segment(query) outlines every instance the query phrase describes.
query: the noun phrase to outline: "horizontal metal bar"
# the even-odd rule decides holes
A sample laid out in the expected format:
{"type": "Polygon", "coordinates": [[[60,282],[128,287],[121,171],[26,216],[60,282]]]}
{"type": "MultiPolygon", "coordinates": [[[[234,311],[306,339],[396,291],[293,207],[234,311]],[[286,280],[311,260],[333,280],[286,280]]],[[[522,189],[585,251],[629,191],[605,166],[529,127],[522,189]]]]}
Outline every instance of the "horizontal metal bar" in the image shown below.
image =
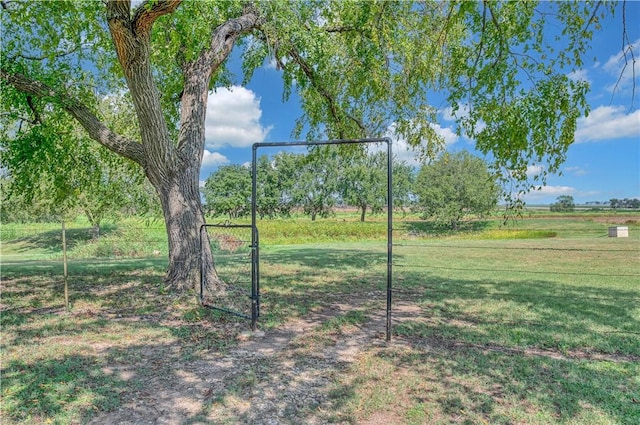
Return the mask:
{"type": "Polygon", "coordinates": [[[369,139],[342,139],[322,141],[278,142],[261,142],[253,144],[253,150],[262,147],[288,147],[305,146],[328,145],[353,144],[372,143],[390,143],[390,139],[386,138],[373,138],[369,139]]]}
{"type": "Polygon", "coordinates": [[[202,306],[211,309],[219,311],[239,317],[246,319],[251,319],[251,316],[246,315],[235,311],[215,306],[214,305],[202,304],[202,306]]]}
{"type": "Polygon", "coordinates": [[[204,224],[200,227],[208,227],[227,228],[252,228],[252,224],[204,224]]]}

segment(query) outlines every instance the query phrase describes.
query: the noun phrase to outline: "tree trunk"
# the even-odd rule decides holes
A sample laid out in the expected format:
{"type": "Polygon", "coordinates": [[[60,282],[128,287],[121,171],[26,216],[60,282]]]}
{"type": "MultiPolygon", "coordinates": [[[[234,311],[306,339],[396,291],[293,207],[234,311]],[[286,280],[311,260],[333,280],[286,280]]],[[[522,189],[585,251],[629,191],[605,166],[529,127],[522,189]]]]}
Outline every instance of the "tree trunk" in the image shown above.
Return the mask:
{"type": "Polygon", "coordinates": [[[365,218],[367,206],[366,204],[362,204],[360,205],[361,213],[360,220],[361,222],[365,222],[365,218]]]}
{"type": "Polygon", "coordinates": [[[201,261],[203,261],[203,269],[208,285],[216,291],[224,291],[224,283],[218,278],[214,266],[211,248],[207,239],[201,248],[200,235],[200,228],[205,222],[197,182],[179,175],[170,181],[166,181],[160,187],[156,187],[161,201],[168,239],[169,261],[165,282],[168,287],[177,292],[193,290],[200,291],[200,285],[201,261]]]}

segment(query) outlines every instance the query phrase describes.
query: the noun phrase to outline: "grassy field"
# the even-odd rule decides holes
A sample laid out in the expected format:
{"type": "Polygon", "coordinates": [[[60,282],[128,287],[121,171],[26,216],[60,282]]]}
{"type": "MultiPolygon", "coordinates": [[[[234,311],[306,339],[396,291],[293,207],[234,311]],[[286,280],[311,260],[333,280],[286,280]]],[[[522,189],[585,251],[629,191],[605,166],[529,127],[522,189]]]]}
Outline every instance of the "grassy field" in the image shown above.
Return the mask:
{"type": "MultiPolygon", "coordinates": [[[[471,224],[455,235],[415,219],[399,219],[395,225],[393,343],[363,346],[355,361],[329,372],[321,404],[311,406],[292,404],[278,423],[308,423],[307,408],[320,423],[479,424],[640,424],[640,214],[610,215],[601,213],[526,217],[502,227],[499,220],[471,224]],[[608,225],[629,225],[630,238],[607,238],[608,225]]],[[[2,227],[1,287],[2,363],[1,423],[83,423],[98,415],[117,411],[162,375],[178,376],[174,370],[213,354],[224,356],[238,344],[237,335],[247,328],[245,322],[199,307],[193,295],[174,296],[162,286],[164,234],[158,225],[134,221],[106,226],[99,240],[90,237],[85,222],[69,224],[71,313],[64,312],[59,225],[8,225],[2,227]]],[[[315,222],[297,219],[261,223],[261,277],[263,301],[260,327],[268,333],[336,304],[354,306],[349,312],[324,318],[291,346],[302,363],[335,346],[385,309],[386,252],[384,219],[359,224],[349,216],[315,222]]],[[[214,396],[187,423],[206,423],[215,410],[228,423],[250,422],[237,412],[240,404],[279,373],[273,361],[247,365],[243,373],[229,379],[227,392],[214,396]]]]}

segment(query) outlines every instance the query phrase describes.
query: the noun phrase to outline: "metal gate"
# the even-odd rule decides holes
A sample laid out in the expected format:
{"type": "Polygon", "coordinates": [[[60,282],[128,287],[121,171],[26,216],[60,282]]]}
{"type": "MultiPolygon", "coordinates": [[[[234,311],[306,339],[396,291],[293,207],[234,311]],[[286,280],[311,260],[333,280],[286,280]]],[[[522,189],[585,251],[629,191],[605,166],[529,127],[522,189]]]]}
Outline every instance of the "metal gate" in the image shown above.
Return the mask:
{"type": "MultiPolygon", "coordinates": [[[[391,341],[392,325],[391,319],[392,299],[392,276],[393,216],[393,193],[392,178],[393,174],[392,167],[392,144],[390,138],[368,138],[366,139],[353,139],[349,140],[345,139],[320,141],[296,142],[268,142],[254,143],[252,147],[252,226],[256,229],[257,209],[257,152],[258,148],[272,147],[270,148],[279,147],[284,148],[306,146],[304,147],[335,145],[383,143],[387,146],[387,198],[388,202],[387,209],[387,276],[386,317],[386,340],[391,341]]],[[[257,257],[257,230],[255,233],[256,257],[257,257]]],[[[255,278],[258,279],[257,273],[255,278]]]]}
{"type": "Polygon", "coordinates": [[[218,224],[205,224],[200,227],[201,246],[200,295],[202,305],[251,320],[252,330],[256,330],[257,320],[260,314],[259,251],[259,243],[257,227],[257,149],[264,147],[285,147],[354,144],[385,143],[387,147],[387,253],[386,340],[391,341],[392,325],[391,321],[392,293],[393,198],[392,179],[392,157],[391,140],[387,138],[373,138],[371,139],[335,140],[309,142],[265,143],[254,143],[252,147],[252,193],[251,202],[252,216],[250,225],[218,224]],[[204,271],[204,265],[207,260],[203,258],[203,248],[205,243],[210,244],[215,268],[227,291],[223,296],[217,295],[209,287],[204,271]],[[243,264],[251,269],[242,269],[243,264]]]}
{"type": "Polygon", "coordinates": [[[245,225],[226,223],[220,224],[205,224],[200,227],[200,302],[204,306],[250,320],[252,328],[255,331],[259,312],[258,235],[256,227],[249,224],[245,225]],[[213,265],[224,291],[219,291],[204,272],[206,261],[213,261],[213,265]],[[210,246],[212,259],[208,260],[204,256],[206,244],[210,246]]]}

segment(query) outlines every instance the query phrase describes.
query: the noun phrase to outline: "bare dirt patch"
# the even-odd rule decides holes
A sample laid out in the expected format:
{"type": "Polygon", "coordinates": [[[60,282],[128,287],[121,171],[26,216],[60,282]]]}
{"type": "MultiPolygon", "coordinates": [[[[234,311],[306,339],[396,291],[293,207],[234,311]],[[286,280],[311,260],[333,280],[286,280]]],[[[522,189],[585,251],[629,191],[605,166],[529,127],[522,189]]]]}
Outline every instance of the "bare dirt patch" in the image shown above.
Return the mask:
{"type": "MultiPolygon", "coordinates": [[[[89,423],[94,425],[107,423],[127,425],[150,424],[327,424],[403,424],[403,415],[392,410],[380,410],[364,417],[361,412],[351,415],[341,404],[355,389],[340,383],[341,378],[362,355],[416,345],[412,338],[396,337],[389,344],[385,340],[386,316],[382,304],[366,308],[367,319],[361,323],[344,325],[337,330],[323,330],[323,324],[363,307],[356,299],[351,303],[336,303],[318,309],[305,317],[292,320],[277,329],[252,333],[240,332],[237,345],[224,352],[204,351],[187,359],[176,345],[146,345],[127,348],[127,354],[120,363],[111,363],[104,366],[103,372],[131,382],[120,409],[96,415],[89,423]]],[[[568,360],[576,357],[612,361],[629,361],[599,354],[574,353],[564,354],[543,350],[515,350],[497,346],[469,344],[428,338],[418,342],[422,350],[449,350],[510,351],[512,355],[539,356],[568,360]]],[[[399,301],[394,304],[394,323],[420,320],[420,307],[409,301],[399,301]]],[[[103,344],[95,347],[96,352],[105,354],[112,348],[103,344]]]]}
{"type": "MultiPolygon", "coordinates": [[[[337,378],[366,350],[388,346],[385,340],[386,318],[384,307],[378,306],[367,311],[367,320],[363,323],[342,326],[339,330],[322,331],[322,323],[361,307],[353,304],[334,304],[318,310],[303,318],[293,320],[276,329],[250,334],[240,333],[238,345],[224,353],[214,352],[201,352],[191,360],[181,356],[179,346],[148,346],[130,348],[126,362],[104,365],[104,372],[134,382],[132,391],[123,395],[124,402],[118,410],[97,415],[88,423],[93,424],[208,424],[212,423],[293,424],[355,423],[356,418],[336,416],[334,403],[341,403],[340,392],[347,390],[336,386],[337,378]]],[[[412,318],[417,311],[415,306],[404,303],[393,308],[397,320],[404,315],[412,318]]],[[[378,415],[362,423],[400,423],[378,415]]],[[[106,347],[102,345],[95,349],[104,353],[106,347]]],[[[400,339],[391,344],[403,344],[400,339]]]]}
{"type": "Polygon", "coordinates": [[[617,216],[610,215],[612,216],[598,217],[594,217],[593,220],[598,223],[621,224],[626,224],[635,225],[640,223],[640,220],[637,215],[615,215],[617,216]]]}

